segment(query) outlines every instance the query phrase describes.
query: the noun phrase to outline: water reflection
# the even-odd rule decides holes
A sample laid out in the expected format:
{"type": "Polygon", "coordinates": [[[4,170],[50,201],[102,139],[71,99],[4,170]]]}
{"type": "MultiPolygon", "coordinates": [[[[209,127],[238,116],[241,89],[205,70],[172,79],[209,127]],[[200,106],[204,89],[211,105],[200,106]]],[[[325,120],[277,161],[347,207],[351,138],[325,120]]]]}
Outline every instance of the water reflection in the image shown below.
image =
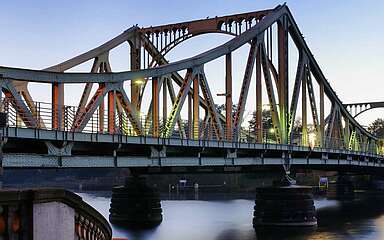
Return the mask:
{"type": "MultiPolygon", "coordinates": [[[[176,201],[178,200],[167,200],[162,202],[164,216],[164,220],[161,225],[153,229],[145,230],[129,230],[119,227],[113,226],[113,233],[114,237],[124,237],[130,240],[147,240],[151,239],[162,240],[178,239],[187,240],[203,239],[224,240],[266,240],[273,239],[302,240],[353,239],[367,239],[369,240],[384,239],[384,209],[379,201],[359,203],[342,204],[336,201],[320,200],[315,201],[317,212],[319,225],[317,231],[307,232],[289,232],[277,231],[260,234],[256,234],[252,226],[252,218],[254,204],[253,200],[198,201],[190,200],[176,201]]],[[[98,196],[94,194],[85,194],[80,194],[85,201],[92,205],[108,219],[110,198],[98,196]]]]}

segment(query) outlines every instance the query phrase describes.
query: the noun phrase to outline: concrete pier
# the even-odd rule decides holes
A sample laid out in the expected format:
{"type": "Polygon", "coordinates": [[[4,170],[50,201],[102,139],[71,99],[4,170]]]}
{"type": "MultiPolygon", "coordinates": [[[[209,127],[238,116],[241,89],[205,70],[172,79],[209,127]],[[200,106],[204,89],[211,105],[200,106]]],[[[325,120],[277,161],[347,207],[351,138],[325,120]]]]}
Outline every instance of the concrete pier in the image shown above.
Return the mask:
{"type": "Polygon", "coordinates": [[[262,230],[274,228],[307,228],[311,229],[317,227],[317,221],[313,198],[312,189],[311,187],[292,185],[286,184],[288,185],[278,185],[256,189],[256,198],[254,210],[253,226],[257,230],[262,230]]]}
{"type": "Polygon", "coordinates": [[[110,214],[109,219],[111,223],[132,228],[143,228],[157,226],[162,222],[162,211],[159,194],[152,188],[147,185],[144,177],[130,177],[127,178],[124,186],[118,186],[113,188],[110,209],[110,214]]]}
{"type": "Polygon", "coordinates": [[[346,201],[350,201],[355,199],[354,186],[351,176],[343,175],[339,175],[333,180],[329,182],[327,192],[327,199],[334,200],[346,201]]]}

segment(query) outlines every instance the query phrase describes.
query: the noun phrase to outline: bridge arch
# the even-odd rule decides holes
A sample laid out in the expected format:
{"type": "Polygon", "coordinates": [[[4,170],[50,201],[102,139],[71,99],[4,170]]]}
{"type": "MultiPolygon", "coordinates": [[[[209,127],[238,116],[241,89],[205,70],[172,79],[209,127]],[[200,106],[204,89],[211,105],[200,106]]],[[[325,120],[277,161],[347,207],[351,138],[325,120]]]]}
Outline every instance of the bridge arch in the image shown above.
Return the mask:
{"type": "Polygon", "coordinates": [[[373,109],[384,108],[384,102],[362,102],[361,103],[357,103],[343,104],[355,119],[357,117],[364,113],[373,109]]]}

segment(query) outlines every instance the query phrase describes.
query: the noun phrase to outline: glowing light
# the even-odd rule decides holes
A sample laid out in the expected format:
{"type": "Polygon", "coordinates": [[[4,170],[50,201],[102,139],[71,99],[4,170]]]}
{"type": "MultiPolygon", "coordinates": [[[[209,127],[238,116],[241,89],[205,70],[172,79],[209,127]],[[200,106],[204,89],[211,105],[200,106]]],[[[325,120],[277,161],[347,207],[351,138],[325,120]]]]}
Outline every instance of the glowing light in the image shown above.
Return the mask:
{"type": "Polygon", "coordinates": [[[142,79],[136,79],[135,81],[134,79],[134,84],[137,85],[142,85],[146,82],[142,79]]]}
{"type": "Polygon", "coordinates": [[[312,132],[313,133],[309,133],[308,136],[309,145],[312,149],[315,145],[316,143],[316,134],[312,132]]]}
{"type": "Polygon", "coordinates": [[[270,110],[271,109],[270,105],[263,105],[263,110],[270,110]]]}
{"type": "Polygon", "coordinates": [[[271,134],[275,133],[275,129],[274,128],[270,128],[269,131],[271,134]]]}

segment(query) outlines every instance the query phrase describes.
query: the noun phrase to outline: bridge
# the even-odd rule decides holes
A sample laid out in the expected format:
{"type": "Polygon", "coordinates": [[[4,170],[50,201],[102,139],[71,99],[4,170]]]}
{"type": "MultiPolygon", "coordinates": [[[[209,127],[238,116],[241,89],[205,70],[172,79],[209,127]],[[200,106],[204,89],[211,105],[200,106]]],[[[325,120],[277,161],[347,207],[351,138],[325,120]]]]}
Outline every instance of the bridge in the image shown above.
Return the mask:
{"type": "MultiPolygon", "coordinates": [[[[5,113],[6,126],[2,129],[3,155],[2,166],[6,168],[30,167],[47,168],[76,167],[100,167],[167,168],[175,171],[192,168],[201,169],[215,167],[230,171],[244,170],[262,166],[284,166],[286,170],[292,165],[363,170],[382,169],[384,149],[382,143],[355,120],[349,108],[367,104],[344,105],[332,88],[315,59],[289,9],[285,4],[272,9],[158,26],[144,27],[133,26],[109,41],[87,52],[59,64],[40,70],[0,67],[1,101],[1,112],[5,113]],[[167,54],[182,43],[195,37],[212,33],[229,35],[233,37],[223,44],[192,57],[173,62],[168,61],[167,54]],[[123,44],[130,44],[130,68],[122,72],[113,72],[109,56],[110,51],[123,44]],[[28,83],[39,83],[51,86],[51,102],[37,102],[28,88],[28,83]],[[247,58],[239,93],[233,91],[233,57],[247,58]],[[84,90],[77,106],[70,106],[64,102],[66,84],[75,84],[84,90]],[[224,65],[220,72],[225,72],[225,79],[208,79],[206,70],[210,63],[223,58],[224,65]],[[247,100],[255,99],[255,125],[247,125],[245,116],[247,100]],[[67,72],[73,68],[92,60],[91,72],[67,72]],[[263,107],[267,105],[272,123],[270,128],[264,127],[263,107]],[[244,46],[248,49],[248,56],[239,56],[233,52],[244,46]],[[225,98],[224,110],[219,110],[217,100],[221,96],[225,98]],[[224,92],[212,92],[214,83],[222,85],[224,92]],[[289,70],[291,66],[297,66],[292,78],[289,70]],[[255,84],[255,94],[250,95],[251,84],[255,84]],[[297,52],[297,60],[293,57],[290,48],[297,52]],[[301,115],[301,123],[299,127],[294,124],[301,115]]],[[[376,104],[370,103],[369,108],[375,108],[376,104]]]]}

